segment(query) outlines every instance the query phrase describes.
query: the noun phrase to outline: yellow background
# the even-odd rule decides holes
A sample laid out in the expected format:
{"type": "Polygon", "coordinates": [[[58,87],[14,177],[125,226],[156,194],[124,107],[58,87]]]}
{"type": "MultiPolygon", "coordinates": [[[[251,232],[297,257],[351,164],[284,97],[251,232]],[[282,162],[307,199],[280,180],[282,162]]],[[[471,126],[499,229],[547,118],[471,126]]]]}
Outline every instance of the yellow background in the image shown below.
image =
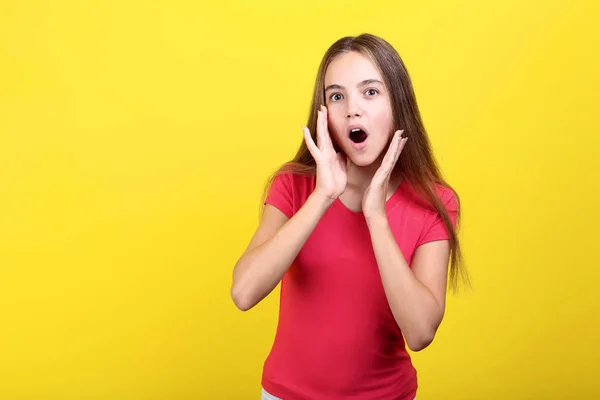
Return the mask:
{"type": "Polygon", "coordinates": [[[231,271],[257,224],[260,194],[267,175],[293,155],[301,140],[317,65],[325,49],[340,36],[368,31],[385,37],[399,50],[412,76],[423,116],[445,175],[461,195],[464,207],[463,246],[475,289],[449,299],[447,316],[433,345],[414,356],[420,379],[419,399],[600,399],[599,367],[600,259],[598,248],[599,200],[600,106],[600,8],[597,1],[484,2],[480,1],[303,1],[299,2],[201,1],[4,1],[0,5],[0,399],[258,399],[262,364],[269,350],[276,326],[277,293],[246,314],[236,310],[229,296],[231,271]]]}

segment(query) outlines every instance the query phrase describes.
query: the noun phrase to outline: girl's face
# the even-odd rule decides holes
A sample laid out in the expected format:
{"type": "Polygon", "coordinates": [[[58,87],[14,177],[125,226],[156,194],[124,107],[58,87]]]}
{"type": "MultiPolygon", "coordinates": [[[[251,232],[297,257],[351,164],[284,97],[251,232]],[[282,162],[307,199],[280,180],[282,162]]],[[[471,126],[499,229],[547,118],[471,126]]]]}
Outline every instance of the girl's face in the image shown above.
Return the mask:
{"type": "Polygon", "coordinates": [[[326,72],[324,82],[328,121],[328,126],[333,140],[354,164],[358,166],[367,166],[373,164],[387,147],[392,134],[393,122],[390,98],[380,73],[373,63],[366,57],[357,52],[349,52],[336,57],[330,64],[326,72]]]}

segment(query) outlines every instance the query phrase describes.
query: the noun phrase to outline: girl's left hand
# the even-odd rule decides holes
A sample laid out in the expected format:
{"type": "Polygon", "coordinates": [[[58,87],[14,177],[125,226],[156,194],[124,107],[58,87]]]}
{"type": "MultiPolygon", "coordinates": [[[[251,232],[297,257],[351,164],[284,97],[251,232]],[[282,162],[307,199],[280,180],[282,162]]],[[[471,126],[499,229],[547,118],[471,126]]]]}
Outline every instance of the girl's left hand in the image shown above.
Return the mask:
{"type": "Polygon", "coordinates": [[[367,220],[380,217],[387,218],[385,204],[386,206],[387,195],[390,178],[394,167],[401,153],[408,138],[401,138],[403,130],[395,131],[394,136],[381,165],[373,177],[371,182],[364,194],[362,202],[362,208],[363,214],[367,220]]]}

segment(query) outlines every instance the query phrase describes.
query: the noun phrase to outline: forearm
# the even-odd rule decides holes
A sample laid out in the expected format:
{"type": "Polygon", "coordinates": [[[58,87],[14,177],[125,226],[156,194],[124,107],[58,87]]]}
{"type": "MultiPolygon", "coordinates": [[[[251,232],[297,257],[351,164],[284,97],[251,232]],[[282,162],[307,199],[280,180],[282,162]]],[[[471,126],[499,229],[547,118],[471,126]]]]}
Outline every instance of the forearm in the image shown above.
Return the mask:
{"type": "Polygon", "coordinates": [[[369,228],[373,246],[383,285],[389,305],[396,321],[403,333],[408,345],[411,350],[419,351],[430,344],[443,317],[443,308],[434,297],[431,291],[416,278],[403,256],[390,229],[387,219],[383,216],[369,221],[369,228]]]}
{"type": "Polygon", "coordinates": [[[282,279],[322,216],[333,201],[317,192],[313,192],[302,207],[268,240],[252,249],[248,250],[238,261],[234,269],[232,291],[232,296],[237,306],[243,310],[248,310],[258,303],[272,291],[282,279]]]}

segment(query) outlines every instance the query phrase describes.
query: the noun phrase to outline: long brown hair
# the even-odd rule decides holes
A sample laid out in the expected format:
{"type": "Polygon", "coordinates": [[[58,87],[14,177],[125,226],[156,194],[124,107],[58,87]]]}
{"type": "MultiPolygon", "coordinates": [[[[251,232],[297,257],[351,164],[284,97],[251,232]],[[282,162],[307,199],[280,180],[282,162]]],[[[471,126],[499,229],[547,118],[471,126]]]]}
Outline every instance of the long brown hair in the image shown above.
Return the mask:
{"type": "MultiPolygon", "coordinates": [[[[462,256],[457,233],[453,226],[446,209],[436,194],[436,186],[443,186],[453,190],[458,204],[457,224],[460,220],[460,200],[457,194],[443,178],[433,154],[429,139],[424,127],[409,74],[401,58],[395,49],[385,39],[369,34],[362,34],[355,37],[345,37],[338,40],[326,51],[318,70],[307,125],[315,142],[317,118],[320,105],[325,104],[324,77],[330,63],[339,55],[353,51],[357,52],[370,59],[379,70],[390,95],[393,117],[394,130],[404,129],[403,136],[410,137],[410,143],[404,148],[395,168],[399,170],[424,202],[439,213],[449,233],[450,253],[450,282],[452,289],[457,290],[460,276],[465,284],[470,284],[468,275],[462,262],[462,256]]],[[[274,178],[282,173],[291,172],[304,175],[315,175],[316,163],[303,140],[293,160],[279,168],[268,180],[263,195],[263,203],[274,178]]]]}

